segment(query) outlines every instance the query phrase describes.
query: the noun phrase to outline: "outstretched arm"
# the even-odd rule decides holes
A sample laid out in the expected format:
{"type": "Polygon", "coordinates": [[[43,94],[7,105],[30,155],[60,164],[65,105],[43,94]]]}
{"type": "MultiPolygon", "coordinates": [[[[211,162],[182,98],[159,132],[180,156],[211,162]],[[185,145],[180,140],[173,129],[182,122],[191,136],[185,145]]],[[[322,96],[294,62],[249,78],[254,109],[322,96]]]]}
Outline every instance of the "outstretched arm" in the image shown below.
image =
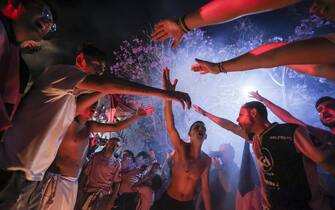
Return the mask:
{"type": "Polygon", "coordinates": [[[90,90],[104,93],[109,94],[129,94],[133,95],[152,96],[161,97],[159,98],[166,99],[175,100],[180,102],[184,109],[185,103],[189,109],[191,106],[191,101],[189,95],[185,93],[177,91],[169,91],[156,88],[137,83],[122,79],[117,79],[107,78],[95,75],[88,75],[82,82],[77,85],[77,88],[86,90],[90,90]]]}
{"type": "Polygon", "coordinates": [[[219,63],[214,63],[197,59],[196,58],[197,64],[192,66],[193,71],[199,72],[203,74],[209,73],[216,74],[223,72],[228,72],[245,71],[260,68],[269,68],[286,65],[296,71],[314,76],[324,77],[330,79],[334,79],[335,75],[333,66],[334,62],[334,58],[332,56],[335,52],[335,44],[326,38],[324,37],[318,37],[309,39],[297,41],[289,43],[282,42],[276,43],[270,43],[262,45],[241,56],[219,63]]]}
{"type": "Polygon", "coordinates": [[[153,109],[152,107],[148,107],[144,109],[141,107],[137,110],[136,114],[129,118],[123,121],[113,124],[109,124],[99,123],[94,121],[90,121],[87,123],[88,129],[89,127],[90,132],[116,132],[124,129],[128,127],[138,120],[143,118],[144,117],[152,115],[153,109]]]}
{"type": "Polygon", "coordinates": [[[312,141],[307,133],[307,131],[301,127],[300,127],[298,128],[297,128],[294,134],[294,142],[297,149],[303,154],[307,157],[315,162],[320,165],[331,174],[335,177],[335,158],[334,149],[332,148],[323,149],[322,151],[314,145],[312,141]]]}
{"type": "Polygon", "coordinates": [[[258,91],[254,91],[256,92],[252,92],[248,93],[250,94],[249,96],[263,103],[279,118],[284,122],[287,123],[291,123],[299,125],[305,128],[307,128],[308,125],[296,118],[292,115],[286,110],[279,106],[273,103],[269,100],[265,98],[258,93],[258,91]]]}
{"type": "Polygon", "coordinates": [[[163,20],[156,24],[152,37],[154,40],[163,41],[170,37],[174,38],[174,42],[172,47],[176,48],[183,36],[187,31],[192,29],[226,22],[242,16],[276,9],[284,7],[302,1],[300,0],[250,0],[233,0],[235,1],[227,0],[218,0],[214,1],[211,1],[178,21],[170,20],[172,19],[163,20]]]}
{"type": "MultiPolygon", "coordinates": [[[[172,101],[170,100],[165,100],[164,103],[164,109],[165,125],[172,144],[176,152],[182,152],[182,141],[176,128],[175,127],[174,117],[172,111],[172,101]]],[[[163,72],[163,85],[165,90],[170,90],[174,91],[177,84],[177,80],[175,79],[173,84],[171,83],[169,73],[170,70],[166,68],[163,72]]]]}
{"type": "Polygon", "coordinates": [[[218,117],[204,110],[198,106],[196,105],[193,106],[195,111],[207,117],[214,122],[223,128],[230,131],[236,135],[237,135],[246,140],[248,140],[248,136],[241,128],[241,127],[231,121],[227,119],[218,117]]]}
{"type": "Polygon", "coordinates": [[[313,76],[321,77],[330,79],[331,80],[335,80],[335,61],[333,64],[329,64],[319,65],[311,64],[293,65],[288,65],[288,67],[298,72],[306,74],[313,76]]]}
{"type": "Polygon", "coordinates": [[[101,98],[105,96],[106,95],[105,93],[95,92],[94,93],[86,94],[81,95],[77,97],[76,102],[76,116],[80,114],[81,113],[86,110],[99,100],[101,98]]]}

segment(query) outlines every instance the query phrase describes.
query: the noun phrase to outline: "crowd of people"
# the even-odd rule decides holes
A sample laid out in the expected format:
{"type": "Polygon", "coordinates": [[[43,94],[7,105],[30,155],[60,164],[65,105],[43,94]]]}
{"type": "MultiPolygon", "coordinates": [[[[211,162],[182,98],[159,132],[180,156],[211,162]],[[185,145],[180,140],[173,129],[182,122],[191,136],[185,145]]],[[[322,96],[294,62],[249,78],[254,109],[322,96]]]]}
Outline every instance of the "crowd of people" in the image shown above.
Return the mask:
{"type": "MultiPolygon", "coordinates": [[[[194,110],[220,126],[245,140],[246,144],[251,144],[257,165],[256,177],[260,185],[250,204],[241,205],[240,197],[246,195],[238,191],[240,170],[234,161],[234,148],[228,144],[221,145],[219,150],[207,154],[200,149],[207,137],[205,122],[195,121],[188,130],[189,141],[183,140],[175,125],[172,103],[177,102],[184,108],[190,109],[192,105],[190,95],[176,90],[178,80],[170,81],[170,69],[164,68],[161,89],[119,78],[112,78],[104,74],[107,59],[105,52],[90,44],[83,44],[73,58],[73,65],[49,65],[36,80],[32,81],[29,70],[22,57],[23,53],[34,53],[43,49],[39,41],[52,39],[57,31],[57,13],[47,0],[0,0],[0,172],[1,178],[0,209],[40,209],[69,210],[73,209],[166,210],[226,210],[231,209],[312,210],[330,210],[335,208],[335,98],[331,96],[321,97],[315,104],[320,120],[330,130],[314,127],[298,119],[288,112],[256,92],[251,92],[250,97],[256,100],[244,103],[237,115],[237,124],[227,119],[216,116],[193,104],[194,110]],[[162,164],[156,160],[154,151],[141,151],[135,156],[132,151],[122,145],[122,139],[115,137],[108,139],[100,139],[94,144],[89,140],[92,133],[116,132],[125,129],[137,121],[152,114],[155,107],[138,107],[133,116],[117,123],[102,123],[92,120],[97,101],[108,94],[125,94],[157,97],[163,100],[165,126],[173,150],[162,164]],[[267,108],[285,122],[281,124],[269,122],[267,108]],[[93,149],[95,144],[104,149],[100,151],[93,149]]],[[[197,59],[191,70],[202,74],[210,73],[214,74],[243,71],[285,65],[301,73],[335,80],[335,34],[326,35],[287,43],[266,43],[241,56],[218,63],[197,59]]],[[[256,0],[224,1],[210,1],[199,9],[176,20],[166,19],[156,24],[151,38],[156,41],[164,41],[169,38],[174,39],[172,47],[177,47],[186,33],[195,28],[221,23],[246,15],[281,8],[301,0],[256,0]]],[[[315,0],[310,9],[314,14],[335,21],[335,0],[315,0]]]]}

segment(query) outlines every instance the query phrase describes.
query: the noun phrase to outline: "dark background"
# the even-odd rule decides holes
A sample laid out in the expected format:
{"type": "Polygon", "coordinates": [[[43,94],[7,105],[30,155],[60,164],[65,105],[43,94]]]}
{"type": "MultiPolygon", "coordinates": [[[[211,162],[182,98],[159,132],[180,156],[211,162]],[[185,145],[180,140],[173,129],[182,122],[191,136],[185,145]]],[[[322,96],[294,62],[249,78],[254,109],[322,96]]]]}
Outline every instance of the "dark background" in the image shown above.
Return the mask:
{"type": "MultiPolygon", "coordinates": [[[[101,0],[97,1],[89,0],[60,0],[52,2],[58,14],[58,31],[56,39],[49,42],[45,43],[42,51],[34,55],[25,56],[26,60],[32,71],[38,72],[46,66],[59,63],[73,63],[73,55],[77,49],[78,45],[84,42],[89,42],[93,43],[107,52],[110,59],[112,54],[113,50],[117,50],[123,40],[130,40],[136,36],[142,38],[147,34],[150,34],[153,25],[158,21],[165,18],[174,18],[193,11],[205,4],[208,1],[200,0],[144,0],[140,1],[130,0],[114,1],[116,0],[101,0]]],[[[265,34],[266,38],[277,36],[287,37],[292,33],[299,20],[308,16],[308,8],[312,1],[304,1],[304,2],[274,11],[249,16],[248,19],[259,27],[257,30],[262,30],[265,34]]],[[[232,29],[238,20],[242,22],[243,18],[223,24],[204,28],[213,39],[218,42],[223,41],[232,43],[236,41],[232,29]]]]}

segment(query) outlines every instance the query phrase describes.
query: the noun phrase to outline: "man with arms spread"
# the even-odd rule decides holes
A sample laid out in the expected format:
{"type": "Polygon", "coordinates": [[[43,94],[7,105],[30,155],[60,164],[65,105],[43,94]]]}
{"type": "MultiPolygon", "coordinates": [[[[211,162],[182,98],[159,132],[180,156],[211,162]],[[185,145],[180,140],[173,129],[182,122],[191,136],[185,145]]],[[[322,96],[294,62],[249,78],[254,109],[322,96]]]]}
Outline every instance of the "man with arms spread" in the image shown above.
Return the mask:
{"type": "MultiPolygon", "coordinates": [[[[254,98],[259,101],[265,104],[274,114],[280,118],[283,122],[296,124],[306,129],[311,135],[316,144],[320,149],[333,154],[333,158],[335,158],[335,99],[329,96],[320,97],[315,104],[315,108],[319,114],[320,122],[331,130],[329,131],[309,125],[306,123],[298,119],[281,107],[275,104],[261,95],[257,92],[250,92],[250,97],[254,98]]],[[[334,176],[335,172],[335,165],[330,164],[326,167],[330,172],[330,174],[320,168],[319,171],[320,175],[322,178],[321,183],[324,190],[327,195],[331,201],[332,207],[335,208],[335,180],[334,176]]]]}
{"type": "Polygon", "coordinates": [[[113,94],[117,93],[161,97],[180,101],[184,107],[186,102],[190,107],[190,99],[187,93],[167,91],[120,79],[107,78],[101,76],[105,68],[105,53],[91,45],[83,45],[83,47],[77,54],[75,61],[75,65],[58,65],[52,66],[46,69],[41,76],[37,79],[33,88],[25,98],[13,121],[13,127],[7,130],[3,137],[3,142],[0,146],[0,157],[1,166],[13,171],[20,171],[13,177],[14,183],[17,182],[16,188],[20,194],[25,189],[21,186],[34,185],[36,181],[41,181],[46,171],[52,163],[56,155],[60,144],[66,131],[76,116],[76,97],[84,91],[89,91],[100,92],[106,94],[113,94]]]}
{"type": "MultiPolygon", "coordinates": [[[[80,113],[70,125],[62,141],[55,160],[49,169],[43,181],[43,198],[40,204],[40,209],[73,209],[77,195],[78,182],[78,178],[85,160],[89,142],[88,141],[90,133],[97,132],[116,132],[126,128],[136,121],[151,114],[153,109],[149,107],[145,109],[139,107],[135,115],[128,119],[114,124],[104,124],[92,121],[87,121],[93,116],[94,110],[94,106],[92,106],[80,113]]],[[[94,96],[90,96],[89,100],[92,102],[96,101],[103,94],[99,93],[94,96]]],[[[90,101],[81,101],[79,102],[88,103],[90,101]]],[[[78,108],[81,105],[77,105],[78,108]]]]}
{"type": "MultiPolygon", "coordinates": [[[[190,143],[186,143],[180,138],[179,134],[174,125],[174,119],[172,111],[172,100],[165,100],[164,114],[167,131],[175,151],[173,158],[172,174],[170,183],[168,189],[159,201],[155,204],[154,209],[169,210],[190,210],[194,209],[193,200],[200,176],[201,178],[201,185],[203,198],[206,210],[211,210],[210,195],[208,184],[208,178],[211,159],[206,154],[201,151],[201,147],[206,137],[206,129],[204,123],[200,121],[195,122],[191,127],[188,134],[190,138],[190,143]]],[[[176,79],[172,85],[169,76],[169,69],[164,69],[163,80],[164,89],[172,91],[176,89],[177,80],[176,79]]]]}

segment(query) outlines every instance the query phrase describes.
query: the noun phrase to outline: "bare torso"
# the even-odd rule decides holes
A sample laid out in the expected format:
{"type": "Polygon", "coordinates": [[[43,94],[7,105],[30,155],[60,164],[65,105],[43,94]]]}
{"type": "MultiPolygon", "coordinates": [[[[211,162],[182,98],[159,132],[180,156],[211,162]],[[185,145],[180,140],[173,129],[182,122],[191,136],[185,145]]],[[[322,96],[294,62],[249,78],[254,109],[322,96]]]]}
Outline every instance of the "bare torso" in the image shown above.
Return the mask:
{"type": "Polygon", "coordinates": [[[192,200],[197,187],[200,180],[199,180],[205,169],[209,167],[210,159],[206,154],[202,152],[198,158],[193,158],[187,155],[189,153],[187,150],[188,145],[186,144],[184,147],[184,152],[180,153],[176,152],[173,157],[173,161],[171,181],[167,191],[168,195],[177,200],[182,201],[187,201],[192,200]]]}
{"type": "Polygon", "coordinates": [[[81,125],[76,121],[74,120],[69,127],[64,137],[59,149],[55,160],[50,170],[53,172],[59,173],[64,176],[74,177],[78,176],[83,165],[86,155],[89,143],[88,141],[89,137],[89,131],[85,125],[81,125]]]}

